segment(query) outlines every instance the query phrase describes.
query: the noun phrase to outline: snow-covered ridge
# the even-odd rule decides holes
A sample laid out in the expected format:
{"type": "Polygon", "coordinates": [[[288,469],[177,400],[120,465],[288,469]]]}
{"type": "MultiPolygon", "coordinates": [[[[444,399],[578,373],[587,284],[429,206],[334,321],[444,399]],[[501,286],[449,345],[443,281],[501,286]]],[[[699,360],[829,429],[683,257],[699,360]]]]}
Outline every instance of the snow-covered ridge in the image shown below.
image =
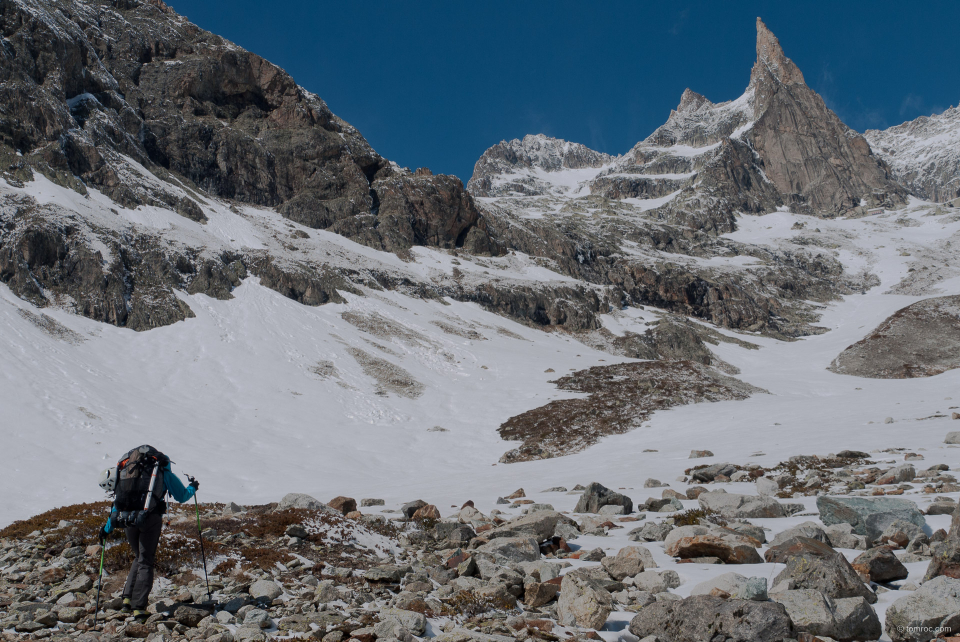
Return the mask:
{"type": "Polygon", "coordinates": [[[864,135],[874,152],[889,164],[896,178],[918,197],[939,202],[960,198],[960,106],[951,108],[938,115],[924,116],[884,130],[867,130],[864,135]]]}
{"type": "Polygon", "coordinates": [[[526,136],[521,140],[503,141],[487,150],[476,163],[473,176],[468,183],[468,188],[475,196],[495,196],[561,194],[578,192],[584,182],[590,180],[600,169],[615,159],[610,155],[590,149],[583,145],[539,134],[526,136]]]}

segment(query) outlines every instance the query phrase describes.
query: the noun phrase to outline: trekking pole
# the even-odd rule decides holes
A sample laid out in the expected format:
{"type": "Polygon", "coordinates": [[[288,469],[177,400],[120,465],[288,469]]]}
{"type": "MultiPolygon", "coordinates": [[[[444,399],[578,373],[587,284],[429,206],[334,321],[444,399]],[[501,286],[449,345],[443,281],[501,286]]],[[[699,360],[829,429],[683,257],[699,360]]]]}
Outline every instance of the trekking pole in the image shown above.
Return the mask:
{"type": "Polygon", "coordinates": [[[94,630],[96,630],[99,611],[99,604],[102,585],[103,566],[105,547],[105,540],[101,538],[101,554],[99,572],[98,587],[97,592],[95,613],[94,630]]]}
{"type": "MultiPolygon", "coordinates": [[[[198,500],[195,491],[194,495],[198,533],[201,549],[207,592],[208,601],[212,602],[212,598],[209,586],[209,582],[207,574],[207,566],[205,558],[205,552],[203,542],[201,526],[200,521],[198,500]]],[[[185,475],[192,484],[196,481],[194,477],[187,475],[185,475]]]]}

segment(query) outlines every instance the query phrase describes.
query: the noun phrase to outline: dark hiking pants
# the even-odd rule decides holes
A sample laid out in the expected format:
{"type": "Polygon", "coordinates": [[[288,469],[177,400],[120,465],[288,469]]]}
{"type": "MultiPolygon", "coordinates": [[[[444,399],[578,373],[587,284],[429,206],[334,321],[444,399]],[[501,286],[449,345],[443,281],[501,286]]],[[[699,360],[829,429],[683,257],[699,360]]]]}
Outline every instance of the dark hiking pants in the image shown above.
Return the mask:
{"type": "Polygon", "coordinates": [[[123,590],[123,596],[130,598],[134,609],[145,610],[154,579],[154,569],[156,557],[162,526],[162,514],[152,514],[147,516],[141,527],[132,526],[125,529],[134,559],[123,590]]]}

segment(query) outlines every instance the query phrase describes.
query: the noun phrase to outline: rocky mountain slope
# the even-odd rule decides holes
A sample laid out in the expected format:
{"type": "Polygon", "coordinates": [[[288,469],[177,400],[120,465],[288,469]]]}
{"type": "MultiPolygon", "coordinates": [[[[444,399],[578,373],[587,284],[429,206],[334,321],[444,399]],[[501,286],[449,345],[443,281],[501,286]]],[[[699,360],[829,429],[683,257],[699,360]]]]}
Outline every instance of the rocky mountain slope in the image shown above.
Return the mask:
{"type": "MultiPolygon", "coordinates": [[[[754,498],[741,502],[784,515],[820,491],[913,491],[877,481],[890,473],[906,486],[908,470],[819,459],[789,461],[815,442],[826,452],[858,447],[927,457],[934,466],[960,466],[945,445],[960,370],[896,381],[839,375],[827,367],[897,309],[959,291],[960,210],[907,198],[885,163],[829,112],[763,24],[758,23],[757,62],[743,96],[720,104],[687,90],[664,125],[620,157],[538,135],[500,144],[483,156],[467,192],[457,179],[398,167],[376,154],[357,132],[275,66],[193,25],[158,1],[12,0],[0,3],[5,47],[0,122],[0,407],[4,408],[2,487],[19,489],[0,505],[0,525],[54,506],[89,502],[96,472],[123,442],[153,443],[203,479],[205,498],[265,505],[289,490],[380,497],[400,511],[412,496],[428,496],[442,521],[473,495],[484,511],[475,528],[497,527],[493,509],[512,519],[528,504],[496,504],[497,488],[604,481],[622,492],[677,475],[694,448],[708,470],[683,475],[742,485],[760,468],[783,478],[784,509],[754,498]]],[[[336,537],[310,531],[297,542],[258,530],[278,514],[260,505],[241,526],[217,507],[217,529],[247,528],[248,536],[216,535],[227,559],[265,560],[268,567],[233,569],[281,579],[295,601],[263,607],[250,621],[334,634],[327,642],[408,634],[372,618],[387,604],[490,610],[476,597],[531,588],[533,600],[554,599],[540,572],[493,569],[462,557],[464,596],[439,590],[429,572],[486,543],[457,526],[427,525],[406,539],[335,519],[336,537]],[[372,540],[416,568],[417,598],[362,586],[373,562],[372,540]],[[308,599],[312,583],[289,558],[311,569],[322,562],[343,585],[308,599]],[[447,557],[430,549],[450,528],[464,536],[447,557]]],[[[58,590],[16,587],[87,536],[78,531],[41,549],[29,530],[2,544],[0,606],[27,603],[2,619],[42,637],[63,608],[86,610],[89,589],[47,611],[58,590]]],[[[724,531],[693,532],[688,558],[732,540],[726,559],[757,559],[759,548],[724,531]]],[[[684,488],[644,503],[651,534],[665,531],[662,509],[731,509],[690,499],[684,488]]],[[[189,612],[183,622],[157,618],[147,636],[168,630],[195,640],[200,632],[189,612]]],[[[714,565],[690,562],[676,568],[687,589],[716,575],[714,565]]],[[[263,636],[244,624],[241,620],[203,627],[205,637],[263,636]]],[[[608,511],[576,524],[583,537],[612,537],[608,511]]],[[[490,634],[543,637],[544,629],[490,624],[467,621],[490,634]]],[[[924,472],[933,493],[954,493],[941,467],[924,472]]],[[[253,597],[241,576],[224,581],[222,589],[253,597]]],[[[625,588],[624,607],[639,608],[646,598],[625,588]]],[[[603,637],[627,627],[623,608],[603,637]]],[[[877,619],[893,598],[878,590],[877,619]]],[[[837,633],[840,609],[823,625],[837,633]]],[[[753,485],[728,487],[755,497],[753,485]]],[[[929,554],[921,539],[909,553],[929,554]]],[[[117,617],[111,635],[128,632],[117,617]]]]}
{"type": "Polygon", "coordinates": [[[654,305],[730,328],[759,330],[779,336],[800,336],[817,332],[809,301],[823,301],[868,286],[867,275],[842,275],[843,269],[826,254],[783,248],[774,251],[731,243],[719,236],[735,230],[739,214],[765,214],[781,208],[818,217],[864,214],[868,205],[895,208],[905,203],[906,193],[860,135],[846,127],[803,80],[803,76],[764,24],[757,20],[757,58],[745,93],[735,100],[716,104],[688,89],[666,123],[624,155],[612,158],[568,142],[535,135],[496,145],[483,154],[467,187],[479,199],[486,231],[495,245],[546,259],[558,271],[584,281],[612,287],[611,300],[622,305],[654,305]],[[750,270],[739,267],[747,259],[750,270]]]}
{"type": "Polygon", "coordinates": [[[864,135],[876,154],[885,160],[890,167],[895,178],[917,197],[936,202],[946,202],[960,198],[960,107],[952,107],[941,114],[921,117],[885,130],[868,130],[864,135]]]}

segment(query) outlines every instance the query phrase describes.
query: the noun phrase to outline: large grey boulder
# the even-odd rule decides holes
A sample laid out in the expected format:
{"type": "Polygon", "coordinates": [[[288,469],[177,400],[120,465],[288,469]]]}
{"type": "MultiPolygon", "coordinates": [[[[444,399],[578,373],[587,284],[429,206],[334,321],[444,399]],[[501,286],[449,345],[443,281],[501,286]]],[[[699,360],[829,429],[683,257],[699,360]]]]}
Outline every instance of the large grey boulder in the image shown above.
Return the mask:
{"type": "Polygon", "coordinates": [[[778,483],[772,479],[767,477],[761,477],[756,480],[755,486],[759,495],[766,496],[775,497],[780,489],[778,483]]]}
{"type": "Polygon", "coordinates": [[[422,636],[426,629],[426,619],[424,615],[420,613],[403,609],[389,608],[384,608],[380,610],[379,615],[381,622],[388,621],[393,621],[412,633],[417,636],[422,636]]]}
{"type": "Polygon", "coordinates": [[[650,635],[661,642],[693,642],[719,640],[726,642],[781,642],[786,638],[794,637],[790,619],[783,606],[774,602],[758,602],[746,600],[726,599],[705,595],[699,595],[680,600],[662,600],[644,607],[630,622],[629,632],[642,640],[650,635]]]}
{"type": "Polygon", "coordinates": [[[251,585],[247,592],[256,600],[263,599],[267,601],[272,601],[280,596],[283,592],[282,588],[272,581],[268,580],[258,580],[251,585]]]}
{"type": "Polygon", "coordinates": [[[782,591],[772,594],[770,598],[784,606],[797,632],[805,632],[815,635],[833,637],[836,627],[835,618],[826,597],[818,591],[810,589],[792,590],[782,591]]]}
{"type": "Polygon", "coordinates": [[[828,539],[828,543],[834,548],[841,548],[861,550],[867,550],[867,545],[866,536],[855,534],[852,525],[846,522],[838,524],[834,524],[823,529],[828,539]]]}
{"type": "Polygon", "coordinates": [[[719,590],[724,592],[733,597],[747,581],[747,577],[734,572],[728,572],[701,582],[694,586],[690,591],[690,595],[708,595],[715,590],[719,590]]]}
{"type": "Polygon", "coordinates": [[[785,530],[777,534],[770,543],[772,547],[782,544],[790,539],[800,536],[814,539],[829,544],[829,539],[823,528],[817,522],[807,521],[785,530]]]}
{"type": "Polygon", "coordinates": [[[871,606],[861,597],[834,600],[815,590],[802,589],[776,592],[770,598],[784,605],[796,631],[809,633],[813,635],[833,638],[842,642],[876,640],[882,633],[879,618],[871,606]]]}
{"type": "Polygon", "coordinates": [[[915,468],[912,464],[906,463],[893,467],[879,477],[876,482],[879,485],[897,484],[912,481],[916,476],[915,468]]]}
{"type": "Polygon", "coordinates": [[[306,494],[300,493],[289,493],[282,498],[277,507],[277,510],[292,508],[298,509],[321,510],[335,514],[341,514],[322,502],[306,494]]]}
{"type": "Polygon", "coordinates": [[[642,572],[647,568],[655,568],[656,564],[649,550],[641,546],[628,546],[619,550],[616,556],[607,556],[601,560],[601,565],[614,580],[621,581],[625,578],[634,576],[642,572]]]}
{"type": "Polygon", "coordinates": [[[674,525],[663,522],[650,521],[646,523],[641,527],[635,529],[628,534],[629,541],[645,541],[649,542],[658,541],[664,541],[670,532],[674,530],[674,525]]]}
{"type": "Polygon", "coordinates": [[[960,580],[942,576],[923,583],[919,589],[904,597],[898,599],[887,609],[885,619],[885,630],[894,642],[910,641],[915,642],[925,642],[936,637],[939,628],[944,621],[960,611],[960,580]]]}
{"type": "Polygon", "coordinates": [[[727,519],[762,518],[772,518],[783,517],[788,514],[782,504],[772,497],[759,495],[744,495],[714,491],[700,494],[698,498],[699,503],[702,508],[716,511],[722,516],[727,519]]]}
{"type": "Polygon", "coordinates": [[[630,498],[614,491],[596,482],[593,482],[587,486],[573,511],[575,513],[598,513],[603,506],[612,505],[622,506],[626,515],[633,511],[633,503],[630,498]]]}
{"type": "Polygon", "coordinates": [[[557,619],[562,626],[574,626],[597,629],[601,628],[612,611],[613,605],[613,599],[610,593],[598,582],[578,573],[565,575],[561,585],[557,609],[557,619]]]}
{"type": "Polygon", "coordinates": [[[557,525],[561,523],[570,525],[576,528],[577,526],[574,520],[555,511],[548,510],[534,512],[514,519],[484,533],[484,538],[489,539],[504,537],[535,537],[539,542],[555,536],[557,525]]]}
{"type": "Polygon", "coordinates": [[[924,529],[927,524],[914,501],[897,497],[835,497],[821,496],[816,500],[821,521],[827,526],[843,523],[851,524],[854,534],[866,536],[868,545],[879,539],[886,527],[898,519],[910,522],[924,529]]]}
{"type": "Polygon", "coordinates": [[[782,582],[792,580],[794,588],[816,590],[831,598],[863,597],[871,604],[877,602],[877,596],[870,591],[843,555],[822,542],[810,538],[796,537],[780,545],[768,549],[765,554],[766,562],[783,563],[787,567],[772,581],[775,587],[782,582]]]}
{"type": "Polygon", "coordinates": [[[676,588],[680,586],[680,579],[676,571],[669,570],[661,572],[646,570],[633,577],[625,580],[624,584],[629,586],[632,585],[638,590],[647,592],[653,594],[665,593],[672,588],[676,588]]]}
{"type": "Polygon", "coordinates": [[[479,547],[477,553],[490,556],[497,563],[503,565],[536,561],[540,559],[540,553],[538,541],[531,537],[501,537],[493,540],[479,547]]]}
{"type": "Polygon", "coordinates": [[[768,600],[767,587],[767,579],[763,577],[747,577],[733,572],[729,572],[704,581],[696,585],[691,591],[690,595],[709,595],[716,590],[724,592],[732,598],[737,599],[764,601],[768,600]]]}
{"type": "Polygon", "coordinates": [[[722,475],[729,477],[737,471],[737,467],[728,463],[720,463],[693,470],[691,474],[693,481],[698,482],[705,483],[713,481],[718,475],[722,475]]]}

